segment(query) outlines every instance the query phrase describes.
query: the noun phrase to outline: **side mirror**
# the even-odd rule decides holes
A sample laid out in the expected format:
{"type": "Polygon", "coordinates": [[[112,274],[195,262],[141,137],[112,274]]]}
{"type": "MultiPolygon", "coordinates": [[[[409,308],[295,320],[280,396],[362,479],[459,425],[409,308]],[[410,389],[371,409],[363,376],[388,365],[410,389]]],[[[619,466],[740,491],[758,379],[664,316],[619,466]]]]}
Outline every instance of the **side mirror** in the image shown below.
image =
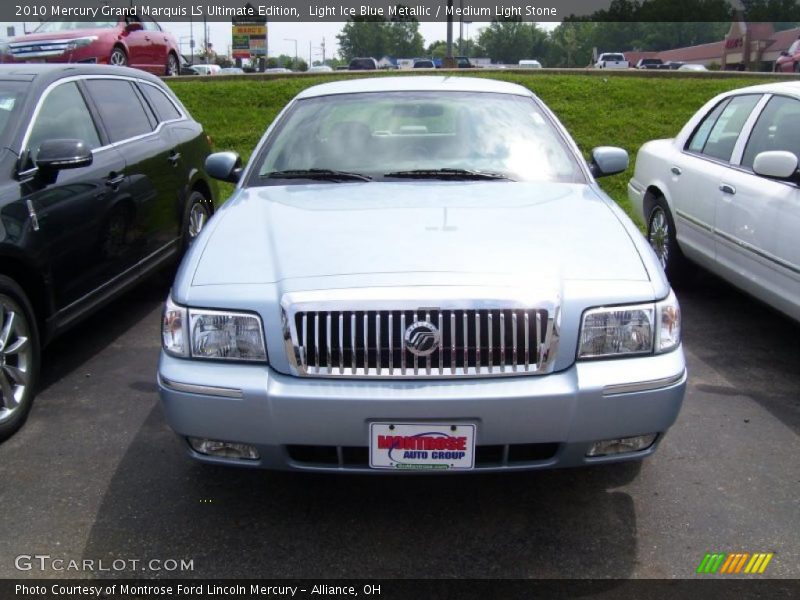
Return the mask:
{"type": "Polygon", "coordinates": [[[235,152],[227,151],[214,153],[208,156],[205,163],[205,170],[209,176],[222,181],[233,183],[237,183],[241,177],[242,169],[242,162],[240,156],[235,152]]]}
{"type": "Polygon", "coordinates": [[[591,153],[592,159],[589,166],[592,174],[595,178],[621,173],[627,169],[629,164],[628,152],[621,148],[606,146],[601,146],[593,149],[591,153]]]}
{"type": "Polygon", "coordinates": [[[130,33],[143,30],[143,24],[138,21],[132,21],[127,24],[125,28],[126,32],[130,33]]]}
{"type": "Polygon", "coordinates": [[[35,165],[39,170],[50,171],[79,168],[92,164],[93,158],[91,150],[83,140],[71,139],[53,139],[42,142],[34,160],[35,165]]]}
{"type": "Polygon", "coordinates": [[[791,179],[797,174],[798,166],[798,158],[794,153],[786,151],[765,151],[756,155],[753,166],[753,171],[758,175],[772,178],[783,179],[791,179]]]}

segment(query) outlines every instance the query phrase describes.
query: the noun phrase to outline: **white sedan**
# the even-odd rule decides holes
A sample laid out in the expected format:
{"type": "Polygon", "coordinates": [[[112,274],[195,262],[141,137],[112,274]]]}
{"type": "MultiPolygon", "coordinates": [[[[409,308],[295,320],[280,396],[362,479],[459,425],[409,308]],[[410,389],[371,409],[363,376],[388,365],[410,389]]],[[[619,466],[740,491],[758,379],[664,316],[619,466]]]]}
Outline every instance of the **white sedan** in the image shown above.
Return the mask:
{"type": "Polygon", "coordinates": [[[721,94],[711,100],[693,116],[675,139],[649,141],[638,152],[634,176],[628,184],[628,197],[647,225],[647,237],[670,280],[674,281],[687,271],[689,261],[700,264],[796,320],[800,320],[800,175],[797,168],[800,157],[800,82],[784,82],[749,87],[721,94]]]}

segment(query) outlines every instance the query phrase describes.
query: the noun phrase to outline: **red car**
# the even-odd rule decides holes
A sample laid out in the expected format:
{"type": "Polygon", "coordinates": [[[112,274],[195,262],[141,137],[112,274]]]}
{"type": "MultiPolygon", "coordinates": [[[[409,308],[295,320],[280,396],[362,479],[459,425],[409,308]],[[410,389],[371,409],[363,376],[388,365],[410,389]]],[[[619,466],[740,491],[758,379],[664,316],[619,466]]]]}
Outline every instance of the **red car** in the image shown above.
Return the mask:
{"type": "Polygon", "coordinates": [[[173,35],[165,31],[153,20],[143,16],[139,17],[127,17],[118,21],[78,22],[45,21],[32,33],[10,39],[2,62],[27,62],[92,63],[128,66],[141,69],[157,75],[177,75],[179,71],[178,47],[173,35]]]}
{"type": "Polygon", "coordinates": [[[782,52],[775,62],[775,72],[793,72],[800,73],[800,39],[794,41],[786,52],[782,52]]]}

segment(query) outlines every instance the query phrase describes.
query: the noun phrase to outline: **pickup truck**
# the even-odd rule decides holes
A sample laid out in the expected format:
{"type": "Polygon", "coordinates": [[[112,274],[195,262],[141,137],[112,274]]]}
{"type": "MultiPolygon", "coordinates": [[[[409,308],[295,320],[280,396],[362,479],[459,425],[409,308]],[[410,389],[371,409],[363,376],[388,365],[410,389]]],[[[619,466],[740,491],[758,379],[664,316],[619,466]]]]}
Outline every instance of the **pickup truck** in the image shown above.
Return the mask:
{"type": "Polygon", "coordinates": [[[629,69],[629,63],[623,53],[601,53],[598,59],[594,66],[599,69],[629,69]]]}

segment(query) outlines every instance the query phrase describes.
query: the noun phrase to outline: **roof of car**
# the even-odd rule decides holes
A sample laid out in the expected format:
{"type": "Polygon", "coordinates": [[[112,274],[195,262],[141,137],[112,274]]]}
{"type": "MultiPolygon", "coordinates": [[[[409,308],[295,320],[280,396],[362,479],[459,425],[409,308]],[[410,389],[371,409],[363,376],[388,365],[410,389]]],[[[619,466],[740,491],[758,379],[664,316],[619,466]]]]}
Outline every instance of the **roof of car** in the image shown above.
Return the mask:
{"type": "Polygon", "coordinates": [[[790,94],[791,95],[800,96],[800,81],[786,81],[782,82],[768,83],[736,89],[731,91],[732,94],[747,92],[770,93],[790,94]]]}
{"type": "Polygon", "coordinates": [[[528,96],[533,95],[529,90],[519,85],[491,79],[472,77],[424,76],[402,76],[400,77],[375,77],[344,80],[317,85],[306,89],[299,94],[297,98],[308,98],[328,95],[371,92],[423,91],[446,92],[450,91],[469,92],[486,92],[512,94],[528,96]]]}
{"type": "Polygon", "coordinates": [[[68,63],[64,64],[56,63],[23,63],[19,64],[0,64],[0,80],[35,81],[46,84],[61,78],[78,75],[123,75],[153,82],[160,82],[159,78],[142,70],[116,66],[68,63]]]}

